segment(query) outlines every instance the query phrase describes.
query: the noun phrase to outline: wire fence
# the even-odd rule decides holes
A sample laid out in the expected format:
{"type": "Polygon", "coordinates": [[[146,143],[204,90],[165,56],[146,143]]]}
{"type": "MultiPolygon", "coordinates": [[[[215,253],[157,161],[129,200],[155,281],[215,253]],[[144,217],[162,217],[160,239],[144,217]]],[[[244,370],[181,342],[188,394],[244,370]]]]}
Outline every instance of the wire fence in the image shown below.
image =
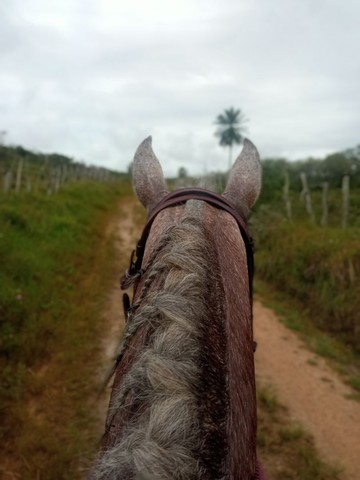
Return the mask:
{"type": "Polygon", "coordinates": [[[0,152],[0,192],[7,194],[36,193],[55,194],[67,184],[85,180],[89,180],[103,182],[109,182],[116,181],[121,174],[112,171],[102,167],[88,166],[84,164],[72,162],[69,158],[66,162],[56,162],[50,157],[43,155],[29,159],[24,158],[13,154],[6,149],[0,152]]]}

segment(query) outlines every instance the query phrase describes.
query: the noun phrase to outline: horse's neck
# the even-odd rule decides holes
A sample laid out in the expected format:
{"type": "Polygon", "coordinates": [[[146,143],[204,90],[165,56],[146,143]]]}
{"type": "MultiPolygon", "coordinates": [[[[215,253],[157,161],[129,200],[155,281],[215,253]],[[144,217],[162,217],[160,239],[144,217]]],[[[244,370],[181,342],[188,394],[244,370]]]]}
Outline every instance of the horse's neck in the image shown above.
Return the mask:
{"type": "Polygon", "coordinates": [[[138,286],[135,301],[140,298],[140,304],[127,329],[133,329],[134,333],[116,372],[105,437],[105,446],[108,450],[98,461],[98,471],[105,473],[94,478],[116,478],[114,471],[122,472],[121,479],[133,478],[134,472],[154,473],[155,478],[172,479],[195,478],[227,478],[248,480],[255,469],[255,413],[251,319],[244,248],[236,229],[226,237],[219,223],[206,216],[203,228],[197,228],[193,223],[177,229],[166,249],[155,258],[138,286]]]}
{"type": "Polygon", "coordinates": [[[249,290],[245,247],[242,241],[234,221],[226,215],[221,221],[211,221],[211,216],[205,223],[209,232],[211,232],[215,240],[219,268],[225,294],[225,327],[227,342],[227,357],[229,400],[229,414],[227,428],[230,449],[229,462],[229,471],[233,473],[233,478],[250,478],[255,469],[256,461],[256,401],[253,346],[252,309],[249,290]]]}

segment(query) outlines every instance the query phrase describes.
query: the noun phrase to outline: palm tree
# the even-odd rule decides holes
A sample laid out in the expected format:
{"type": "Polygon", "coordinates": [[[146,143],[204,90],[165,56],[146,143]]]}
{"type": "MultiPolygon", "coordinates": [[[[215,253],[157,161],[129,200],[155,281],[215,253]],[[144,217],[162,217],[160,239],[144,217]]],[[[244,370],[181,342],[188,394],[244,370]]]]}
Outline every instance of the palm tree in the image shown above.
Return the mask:
{"type": "Polygon", "coordinates": [[[245,116],[240,109],[236,110],[232,107],[224,110],[224,112],[216,117],[215,124],[219,126],[217,130],[214,135],[220,138],[220,145],[223,146],[229,147],[229,171],[232,164],[232,150],[233,144],[241,144],[243,140],[243,134],[245,130],[244,124],[247,120],[245,116]]]}

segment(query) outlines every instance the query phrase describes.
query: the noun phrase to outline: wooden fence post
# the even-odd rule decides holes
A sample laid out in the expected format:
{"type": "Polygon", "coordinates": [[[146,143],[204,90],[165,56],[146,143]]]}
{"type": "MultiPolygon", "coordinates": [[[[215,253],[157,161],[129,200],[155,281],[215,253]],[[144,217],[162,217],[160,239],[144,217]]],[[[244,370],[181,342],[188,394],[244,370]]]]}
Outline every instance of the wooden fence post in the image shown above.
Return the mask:
{"type": "Polygon", "coordinates": [[[284,173],[285,181],[283,191],[283,197],[285,204],[286,214],[288,219],[291,220],[292,218],[292,210],[291,201],[289,195],[289,187],[290,185],[289,174],[286,170],[284,173]]]}
{"type": "Polygon", "coordinates": [[[61,186],[62,168],[63,167],[59,166],[54,169],[54,190],[57,194],[59,191],[61,186]]]}
{"type": "Polygon", "coordinates": [[[54,191],[54,169],[50,167],[49,167],[46,173],[46,189],[47,195],[52,195],[54,191]]]}
{"type": "Polygon", "coordinates": [[[24,165],[24,171],[26,192],[31,194],[32,188],[32,184],[31,167],[31,163],[27,162],[25,162],[24,165]]]}
{"type": "Polygon", "coordinates": [[[23,159],[21,158],[18,163],[16,178],[16,182],[15,189],[16,193],[19,193],[21,188],[22,177],[23,167],[23,159]]]}
{"type": "Polygon", "coordinates": [[[63,186],[67,183],[68,179],[68,167],[65,165],[63,165],[62,169],[61,186],[63,186]]]}
{"type": "Polygon", "coordinates": [[[315,223],[315,216],[313,211],[310,192],[308,187],[307,180],[305,172],[301,172],[300,174],[300,178],[302,183],[303,189],[301,193],[301,198],[305,200],[305,204],[307,212],[312,222],[315,223]]]}
{"type": "Polygon", "coordinates": [[[8,193],[11,189],[12,184],[13,174],[11,168],[10,168],[5,172],[3,182],[3,187],[4,193],[8,193]]]}
{"type": "Polygon", "coordinates": [[[329,183],[327,182],[323,182],[322,187],[323,187],[322,192],[322,206],[323,214],[322,212],[321,225],[325,227],[328,223],[328,199],[329,183]]]}

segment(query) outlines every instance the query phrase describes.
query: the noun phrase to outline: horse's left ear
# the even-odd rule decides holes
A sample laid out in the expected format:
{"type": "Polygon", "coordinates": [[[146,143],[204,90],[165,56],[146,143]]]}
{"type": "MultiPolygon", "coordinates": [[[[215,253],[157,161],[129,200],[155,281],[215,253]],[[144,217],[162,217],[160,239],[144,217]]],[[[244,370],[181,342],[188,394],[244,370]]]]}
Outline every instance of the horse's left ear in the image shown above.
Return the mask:
{"type": "Polygon", "coordinates": [[[254,205],[259,195],[261,188],[261,167],[259,154],[256,148],[251,141],[245,138],[243,149],[239,156],[237,158],[230,172],[228,181],[223,195],[231,201],[239,211],[247,217],[250,212],[251,207],[254,205]]]}
{"type": "Polygon", "coordinates": [[[148,136],[140,145],[135,153],[133,167],[133,186],[136,194],[143,206],[150,212],[153,207],[168,193],[167,186],[165,181],[160,163],[152,150],[152,138],[148,136]]]}

